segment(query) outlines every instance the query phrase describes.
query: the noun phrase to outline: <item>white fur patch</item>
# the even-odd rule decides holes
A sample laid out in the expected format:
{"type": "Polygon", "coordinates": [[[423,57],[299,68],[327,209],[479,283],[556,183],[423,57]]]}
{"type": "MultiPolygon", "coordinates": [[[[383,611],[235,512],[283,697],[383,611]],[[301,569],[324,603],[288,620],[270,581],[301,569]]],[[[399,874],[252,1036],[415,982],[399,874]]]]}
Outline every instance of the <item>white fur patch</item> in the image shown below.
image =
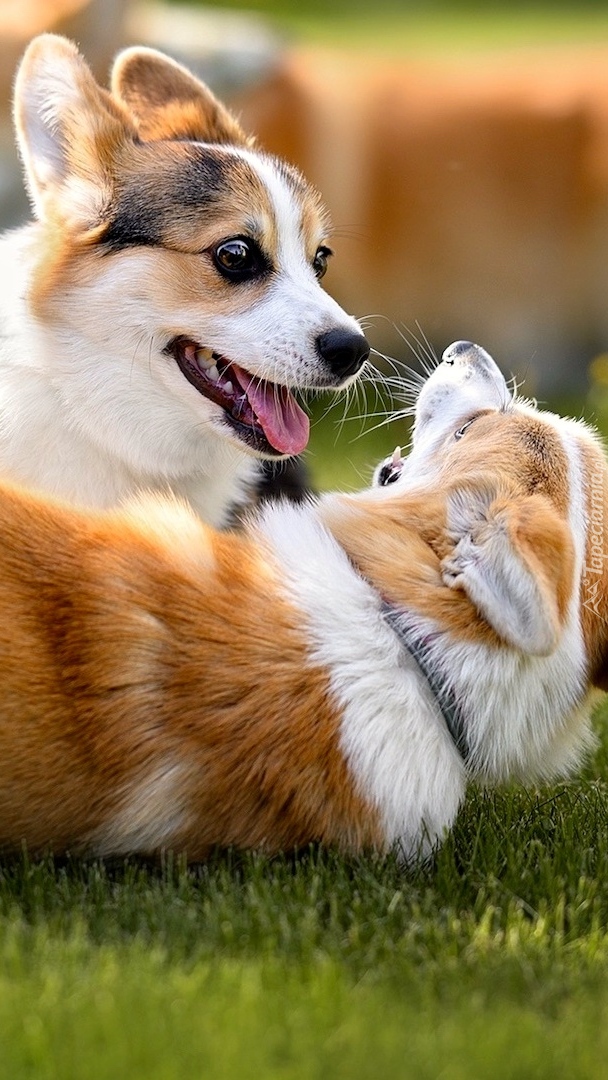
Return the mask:
{"type": "Polygon", "coordinates": [[[341,747],[359,793],[380,812],[387,845],[398,842],[405,857],[427,852],[452,824],[464,791],[464,767],[417,664],[409,658],[381,614],[378,594],[359,576],[340,547],[308,509],[281,507],[267,509],[261,528],[271,544],[282,567],[290,600],[299,604],[311,646],[310,661],[329,670],[332,692],[342,714],[341,747]]]}

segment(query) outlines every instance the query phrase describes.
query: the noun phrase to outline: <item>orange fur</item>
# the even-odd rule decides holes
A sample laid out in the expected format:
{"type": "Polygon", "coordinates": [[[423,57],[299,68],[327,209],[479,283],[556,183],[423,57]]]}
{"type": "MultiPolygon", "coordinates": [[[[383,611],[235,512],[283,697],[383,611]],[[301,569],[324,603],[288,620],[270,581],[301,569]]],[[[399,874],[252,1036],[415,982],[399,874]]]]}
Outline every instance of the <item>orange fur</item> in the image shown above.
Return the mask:
{"type": "Polygon", "coordinates": [[[0,637],[3,706],[0,716],[0,846],[82,850],[103,847],[106,834],[114,851],[121,848],[113,822],[128,810],[141,784],[177,767],[179,778],[174,827],[165,841],[198,860],[216,843],[286,849],[317,838],[355,849],[380,841],[374,812],[353,789],[337,745],[338,714],[329,697],[326,672],[309,661],[297,614],[280,593],[276,569],[245,537],[213,534],[193,519],[190,528],[199,531],[205,566],[183,558],[182,517],[150,503],[141,511],[95,517],[52,506],[24,493],[1,492],[0,608],[5,611],[0,637]]]}
{"type": "Polygon", "coordinates": [[[203,87],[199,81],[178,65],[168,62],[165,57],[161,62],[152,50],[135,49],[125,51],[118,59],[112,73],[112,90],[115,96],[127,106],[137,125],[142,140],[171,139],[184,139],[247,146],[253,145],[253,140],[247,136],[235,119],[207,87],[203,87]]]}

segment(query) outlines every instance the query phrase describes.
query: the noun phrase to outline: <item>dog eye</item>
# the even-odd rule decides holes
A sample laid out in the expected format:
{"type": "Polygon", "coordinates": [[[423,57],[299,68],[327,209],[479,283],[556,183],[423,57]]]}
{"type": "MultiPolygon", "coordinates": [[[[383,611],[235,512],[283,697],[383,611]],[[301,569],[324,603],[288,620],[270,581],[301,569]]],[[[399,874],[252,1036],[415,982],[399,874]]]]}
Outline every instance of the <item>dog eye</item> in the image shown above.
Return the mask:
{"type": "Polygon", "coordinates": [[[325,274],[327,269],[329,259],[333,254],[332,250],[324,246],[320,246],[317,251],[313,260],[313,269],[318,280],[320,280],[325,274]]]}
{"type": "Polygon", "coordinates": [[[223,241],[213,249],[213,259],[216,267],[223,276],[234,282],[249,280],[262,274],[268,270],[268,265],[265,258],[257,245],[250,238],[236,237],[223,241]]]}
{"type": "Polygon", "coordinates": [[[454,432],[454,438],[459,439],[463,437],[467,430],[474,422],[477,417],[474,417],[469,420],[461,427],[454,432]]]}

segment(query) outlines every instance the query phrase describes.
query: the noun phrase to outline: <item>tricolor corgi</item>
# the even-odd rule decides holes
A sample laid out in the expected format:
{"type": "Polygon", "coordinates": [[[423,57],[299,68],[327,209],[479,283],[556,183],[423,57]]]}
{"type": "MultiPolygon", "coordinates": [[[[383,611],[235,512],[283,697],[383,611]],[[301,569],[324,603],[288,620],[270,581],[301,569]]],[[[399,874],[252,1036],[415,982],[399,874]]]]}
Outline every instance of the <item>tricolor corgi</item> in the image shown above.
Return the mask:
{"type": "Polygon", "coordinates": [[[589,717],[592,686],[605,687],[608,678],[607,467],[598,439],[584,424],[539,411],[512,395],[496,364],[482,348],[461,341],[448,349],[419,394],[411,455],[386,460],[372,488],[357,495],[331,494],[305,506],[269,505],[239,533],[213,531],[182,504],[153,495],[119,510],[87,512],[6,487],[0,495],[0,847],[106,856],[176,850],[197,861],[218,844],[281,851],[318,840],[349,851],[398,847],[406,859],[429,852],[453,822],[470,778],[490,784],[513,778],[530,782],[568,775],[592,740],[589,717]]]}
{"type": "Polygon", "coordinates": [[[345,387],[361,371],[370,349],[357,321],[345,313],[319,285],[330,255],[327,218],[316,192],[289,165],[259,151],[209,89],[176,63],[155,51],[135,47],[119,54],[112,71],[112,94],[100,88],[73,44],[61,37],[46,34],[32,41],[19,68],[15,91],[16,130],[36,220],[0,241],[0,473],[18,482],[84,505],[108,507],[142,489],[170,491],[188,500],[205,521],[221,527],[256,475],[257,461],[297,455],[308,442],[308,418],[294,398],[293,389],[345,387]]]}

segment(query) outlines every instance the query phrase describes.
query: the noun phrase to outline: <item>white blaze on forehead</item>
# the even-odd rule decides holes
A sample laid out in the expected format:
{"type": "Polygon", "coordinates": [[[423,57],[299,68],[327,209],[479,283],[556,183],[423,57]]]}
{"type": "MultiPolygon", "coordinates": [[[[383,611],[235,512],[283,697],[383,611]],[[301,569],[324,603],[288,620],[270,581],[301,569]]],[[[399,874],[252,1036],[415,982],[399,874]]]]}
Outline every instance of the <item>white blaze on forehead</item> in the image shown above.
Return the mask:
{"type": "Polygon", "coordinates": [[[238,148],[226,148],[226,152],[238,157],[249,166],[259,180],[265,204],[260,205],[259,195],[249,215],[253,235],[258,228],[265,239],[265,253],[277,272],[269,276],[261,295],[248,309],[232,313],[227,311],[215,320],[213,347],[253,376],[282,385],[314,388],[343,385],[354,378],[339,380],[331,371],[318,346],[319,336],[336,328],[355,335],[363,333],[355,318],[347,314],[319,283],[312,265],[314,250],[323,240],[324,218],[315,195],[297,175],[292,176],[271,158],[238,148]]]}
{"type": "Polygon", "coordinates": [[[463,424],[480,412],[505,412],[512,407],[513,398],[505,379],[497,365],[486,351],[470,343],[458,342],[444,352],[442,361],[425,381],[417,400],[411,451],[403,465],[396,481],[400,487],[413,487],[429,483],[442,467],[441,447],[446,439],[454,435],[463,424]]]}
{"type": "MultiPolygon", "coordinates": [[[[303,265],[310,266],[307,259],[303,233],[303,208],[302,201],[292,185],[271,158],[260,156],[245,150],[237,150],[238,154],[246,160],[259,177],[268,195],[270,213],[275,222],[279,247],[277,254],[280,265],[285,269],[301,269],[303,265]]],[[[323,237],[320,233],[315,242],[319,244],[323,237]]]]}

